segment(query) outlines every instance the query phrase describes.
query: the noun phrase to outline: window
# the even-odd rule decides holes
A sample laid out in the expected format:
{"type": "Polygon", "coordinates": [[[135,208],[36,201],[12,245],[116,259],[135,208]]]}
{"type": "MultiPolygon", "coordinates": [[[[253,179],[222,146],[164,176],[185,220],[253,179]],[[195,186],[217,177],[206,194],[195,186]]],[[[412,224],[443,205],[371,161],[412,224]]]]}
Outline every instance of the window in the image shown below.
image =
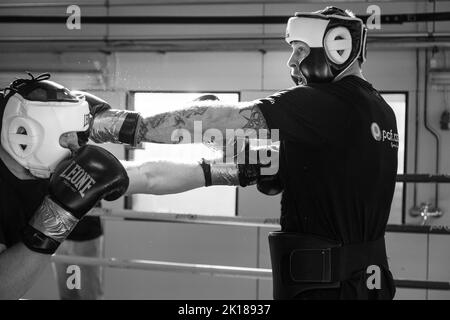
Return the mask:
{"type": "MultiPolygon", "coordinates": [[[[383,97],[393,110],[396,116],[398,133],[399,135],[398,164],[398,174],[403,174],[405,165],[405,148],[406,140],[407,108],[407,93],[382,93],[383,97]]],[[[391,224],[401,224],[403,220],[404,210],[404,205],[405,183],[396,183],[394,196],[391,207],[391,212],[388,223],[391,224]]]]}
{"type": "MultiPolygon", "coordinates": [[[[168,195],[132,195],[132,209],[140,211],[164,212],[171,213],[188,213],[204,215],[211,215],[232,216],[236,215],[236,187],[222,186],[213,186],[206,188],[201,188],[178,194],[168,195]]],[[[221,101],[228,102],[239,102],[239,93],[194,93],[172,92],[136,92],[134,95],[134,110],[141,113],[145,117],[164,112],[173,111],[184,103],[191,101],[204,94],[215,94],[221,101]]],[[[192,161],[198,161],[212,152],[212,151],[202,144],[190,145],[170,145],[147,143],[143,143],[143,149],[134,150],[130,158],[137,161],[148,160],[158,160],[163,159],[176,161],[180,159],[192,161]]]]}

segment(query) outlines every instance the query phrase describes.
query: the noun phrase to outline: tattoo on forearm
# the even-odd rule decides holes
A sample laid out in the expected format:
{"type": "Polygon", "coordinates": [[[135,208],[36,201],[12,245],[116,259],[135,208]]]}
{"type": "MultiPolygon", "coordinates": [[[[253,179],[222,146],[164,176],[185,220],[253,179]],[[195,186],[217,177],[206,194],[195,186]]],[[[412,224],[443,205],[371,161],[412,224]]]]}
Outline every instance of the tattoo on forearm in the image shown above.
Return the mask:
{"type": "Polygon", "coordinates": [[[149,119],[144,119],[140,124],[137,130],[137,143],[144,141],[145,136],[146,136],[149,129],[150,124],[149,123],[149,119]]]}
{"type": "Polygon", "coordinates": [[[193,130],[194,126],[194,122],[198,120],[205,121],[205,125],[202,129],[211,128],[217,125],[217,129],[225,131],[227,128],[227,119],[231,128],[237,128],[257,130],[262,129],[269,129],[263,115],[258,106],[252,105],[242,108],[231,106],[222,106],[216,105],[212,107],[197,105],[187,109],[164,113],[145,118],[142,122],[142,126],[138,129],[138,133],[137,142],[178,143],[170,140],[174,129],[182,129],[193,130]],[[215,108],[212,113],[206,113],[211,108],[215,108]]]}
{"type": "Polygon", "coordinates": [[[147,120],[147,124],[149,124],[153,129],[158,127],[168,119],[170,115],[169,113],[163,113],[145,119],[146,122],[147,120]]]}
{"type": "Polygon", "coordinates": [[[181,126],[185,126],[185,121],[182,116],[178,115],[175,115],[174,120],[175,123],[174,123],[173,127],[178,128],[181,126]]]}
{"type": "Polygon", "coordinates": [[[150,126],[153,130],[159,127],[165,127],[170,126],[176,128],[180,126],[184,126],[186,124],[185,120],[191,118],[192,116],[203,115],[206,111],[208,107],[193,107],[188,109],[179,111],[172,112],[168,112],[149,117],[144,120],[146,122],[146,126],[150,126]]]}
{"type": "Polygon", "coordinates": [[[202,117],[209,107],[203,106],[195,106],[188,109],[178,111],[162,113],[157,115],[148,117],[143,120],[142,124],[138,129],[137,138],[138,142],[173,143],[173,141],[169,141],[171,134],[174,129],[183,128],[188,124],[188,120],[197,116],[202,117]]]}
{"type": "Polygon", "coordinates": [[[243,118],[247,120],[247,123],[242,127],[245,129],[267,129],[268,127],[264,117],[258,106],[250,106],[240,110],[239,112],[243,118]]]}
{"type": "Polygon", "coordinates": [[[180,113],[186,118],[189,118],[193,116],[200,115],[202,115],[207,111],[208,107],[204,107],[196,106],[198,107],[194,107],[184,110],[183,109],[180,113]]]}

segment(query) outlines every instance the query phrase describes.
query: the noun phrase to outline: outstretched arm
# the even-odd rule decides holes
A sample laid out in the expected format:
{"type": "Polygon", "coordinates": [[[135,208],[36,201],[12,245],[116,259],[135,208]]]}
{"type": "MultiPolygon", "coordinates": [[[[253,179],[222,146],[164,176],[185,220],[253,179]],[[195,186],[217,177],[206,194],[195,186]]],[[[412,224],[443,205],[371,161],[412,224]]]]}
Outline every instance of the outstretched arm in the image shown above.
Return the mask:
{"type": "MultiPolygon", "coordinates": [[[[257,135],[259,129],[267,129],[267,125],[257,101],[228,104],[218,101],[194,101],[175,111],[163,113],[145,118],[141,117],[138,113],[129,111],[112,109],[106,102],[92,95],[85,94],[88,100],[93,118],[91,124],[89,137],[97,143],[110,142],[136,145],[142,142],[164,143],[168,144],[179,143],[178,139],[171,139],[176,129],[185,129],[193,136],[195,123],[201,124],[202,134],[206,130],[213,128],[220,131],[225,138],[227,129],[233,130],[240,129],[246,130],[253,129],[253,136],[257,135]]],[[[268,138],[268,133],[264,133],[264,138],[268,138]]]]}
{"type": "Polygon", "coordinates": [[[131,161],[121,161],[127,172],[129,179],[129,186],[126,195],[139,193],[161,195],[178,193],[205,186],[205,182],[203,172],[201,166],[197,163],[177,163],[169,161],[151,161],[139,164],[131,161]]]}
{"type": "Polygon", "coordinates": [[[203,160],[192,163],[182,163],[170,161],[148,161],[143,163],[139,163],[131,161],[121,161],[127,172],[129,179],[128,195],[138,193],[160,195],[178,193],[201,187],[213,185],[247,186],[258,183],[258,189],[265,194],[276,194],[271,191],[263,191],[269,189],[266,187],[260,188],[263,182],[266,186],[268,180],[272,180],[278,169],[278,161],[279,143],[263,146],[253,145],[244,139],[244,144],[240,147],[238,142],[232,144],[238,154],[234,154],[232,162],[224,162],[225,158],[222,152],[222,158],[203,160]],[[243,153],[247,154],[242,163],[240,160],[240,155],[243,153]],[[249,155],[255,153],[254,157],[249,155]]]}
{"type": "Polygon", "coordinates": [[[221,102],[213,101],[215,102],[194,102],[185,108],[176,111],[163,113],[145,118],[139,126],[137,137],[138,142],[175,143],[171,139],[172,133],[177,129],[183,129],[188,130],[193,136],[194,132],[194,121],[201,121],[202,129],[205,130],[213,128],[221,131],[224,137],[226,133],[226,129],[267,129],[267,124],[259,108],[255,102],[247,102],[232,104],[225,104],[221,102]]]}

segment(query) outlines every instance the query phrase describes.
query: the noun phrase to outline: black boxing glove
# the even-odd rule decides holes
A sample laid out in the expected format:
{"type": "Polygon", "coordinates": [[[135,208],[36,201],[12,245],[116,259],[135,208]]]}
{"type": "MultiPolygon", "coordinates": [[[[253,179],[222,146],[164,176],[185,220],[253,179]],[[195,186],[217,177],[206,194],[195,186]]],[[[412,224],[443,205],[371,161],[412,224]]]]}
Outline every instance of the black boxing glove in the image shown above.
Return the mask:
{"type": "Polygon", "coordinates": [[[275,144],[269,145],[262,144],[262,146],[256,145],[252,146],[248,137],[238,137],[226,145],[227,150],[224,153],[223,163],[209,163],[204,160],[200,163],[204,173],[205,181],[205,186],[216,185],[238,185],[244,187],[255,184],[261,181],[261,186],[267,182],[274,175],[263,175],[263,169],[271,167],[271,163],[264,164],[258,152],[264,150],[271,156],[273,151],[278,153],[278,148],[275,144]],[[230,149],[233,154],[229,154],[230,149]],[[231,158],[231,162],[226,158],[231,158]]]}
{"type": "Polygon", "coordinates": [[[90,114],[94,117],[98,114],[107,110],[111,109],[111,106],[104,100],[94,95],[87,92],[74,90],[70,92],[79,97],[84,97],[87,102],[88,102],[90,111],[90,114]]]}
{"type": "Polygon", "coordinates": [[[89,138],[96,143],[103,143],[107,142],[128,144],[134,146],[138,145],[137,136],[138,130],[142,124],[143,119],[140,113],[124,110],[111,109],[111,106],[104,100],[92,94],[81,91],[72,91],[73,94],[80,96],[84,96],[89,105],[90,111],[92,118],[89,133],[89,138]]]}
{"type": "Polygon", "coordinates": [[[124,194],[128,187],[129,182],[127,174],[119,160],[106,150],[97,146],[87,145],[78,150],[73,157],[58,164],[50,180],[48,194],[24,230],[22,238],[25,245],[31,250],[46,254],[53,254],[61,243],[69,235],[80,219],[102,199],[109,200],[114,200],[124,194]]]}
{"type": "MultiPolygon", "coordinates": [[[[257,181],[257,190],[262,193],[268,195],[273,196],[271,195],[276,195],[283,191],[283,186],[279,174],[278,168],[279,158],[278,160],[279,154],[279,142],[269,145],[266,149],[268,153],[269,157],[276,156],[277,169],[276,173],[269,175],[262,174],[258,176],[257,181]]],[[[268,167],[269,165],[263,166],[268,167]]]]}
{"type": "Polygon", "coordinates": [[[283,191],[283,186],[280,179],[278,172],[277,174],[273,175],[260,175],[257,180],[257,190],[264,194],[272,196],[272,195],[276,195],[283,191]]]}
{"type": "Polygon", "coordinates": [[[271,166],[271,162],[264,164],[262,159],[260,158],[259,151],[265,151],[270,159],[274,155],[278,156],[278,144],[264,144],[261,146],[256,145],[251,147],[250,140],[247,136],[244,141],[243,147],[241,147],[241,152],[237,152],[237,158],[239,161],[239,155],[245,154],[245,163],[238,166],[239,172],[239,177],[240,185],[244,187],[250,185],[256,184],[259,191],[268,195],[274,195],[280,193],[282,190],[281,182],[279,179],[278,173],[271,175],[267,175],[263,174],[263,169],[271,166]],[[256,164],[252,164],[250,160],[251,154],[256,158],[256,164]]]}

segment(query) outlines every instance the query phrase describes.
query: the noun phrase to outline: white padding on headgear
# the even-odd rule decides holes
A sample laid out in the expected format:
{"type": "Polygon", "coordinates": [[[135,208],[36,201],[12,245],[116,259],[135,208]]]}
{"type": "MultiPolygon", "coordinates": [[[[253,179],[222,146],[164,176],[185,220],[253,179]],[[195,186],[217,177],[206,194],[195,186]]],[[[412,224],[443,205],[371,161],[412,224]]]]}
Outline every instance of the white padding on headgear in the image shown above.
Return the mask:
{"type": "Polygon", "coordinates": [[[300,41],[304,42],[311,48],[318,48],[323,47],[323,40],[324,34],[328,24],[329,24],[329,20],[323,19],[304,17],[291,17],[288,21],[286,32],[286,40],[289,44],[293,41],[300,41]]]}
{"type": "Polygon", "coordinates": [[[6,104],[2,120],[1,139],[1,143],[4,149],[20,164],[29,170],[35,176],[41,178],[48,178],[58,163],[65,158],[70,155],[71,151],[61,146],[59,140],[62,134],[69,132],[82,132],[88,130],[89,126],[90,114],[89,106],[83,97],[74,102],[60,101],[31,101],[23,98],[18,92],[10,97],[6,104]]]}
{"type": "Polygon", "coordinates": [[[337,64],[343,64],[347,61],[350,56],[352,49],[352,39],[350,31],[345,27],[337,27],[328,31],[324,39],[324,46],[326,50],[327,55],[330,60],[337,64]]]}
{"type": "Polygon", "coordinates": [[[31,121],[27,121],[23,118],[17,118],[12,118],[7,133],[7,138],[12,151],[14,152],[14,154],[21,158],[25,158],[29,156],[34,152],[35,152],[39,145],[39,138],[43,135],[43,131],[38,124],[31,121]],[[23,133],[19,133],[21,129],[25,131],[23,133]]]}

